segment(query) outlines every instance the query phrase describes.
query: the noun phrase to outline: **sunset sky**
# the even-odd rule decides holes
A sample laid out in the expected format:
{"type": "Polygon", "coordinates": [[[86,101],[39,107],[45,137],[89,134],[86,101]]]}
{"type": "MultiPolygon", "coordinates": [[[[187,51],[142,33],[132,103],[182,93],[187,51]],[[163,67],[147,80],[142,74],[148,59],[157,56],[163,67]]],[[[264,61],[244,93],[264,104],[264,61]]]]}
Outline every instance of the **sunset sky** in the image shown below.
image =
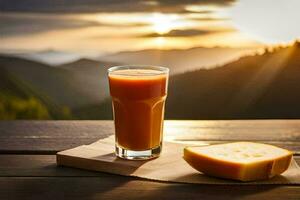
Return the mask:
{"type": "Polygon", "coordinates": [[[52,0],[30,0],[26,1],[18,0],[0,0],[0,52],[27,51],[39,51],[49,49],[61,51],[73,52],[85,55],[98,55],[106,53],[130,50],[137,50],[153,48],[162,49],[205,47],[223,46],[230,47],[258,47],[271,44],[284,44],[292,41],[300,37],[300,0],[243,0],[239,1],[229,0],[190,0],[184,1],[174,0],[147,1],[117,0],[105,1],[83,0],[66,1],[52,0]]]}

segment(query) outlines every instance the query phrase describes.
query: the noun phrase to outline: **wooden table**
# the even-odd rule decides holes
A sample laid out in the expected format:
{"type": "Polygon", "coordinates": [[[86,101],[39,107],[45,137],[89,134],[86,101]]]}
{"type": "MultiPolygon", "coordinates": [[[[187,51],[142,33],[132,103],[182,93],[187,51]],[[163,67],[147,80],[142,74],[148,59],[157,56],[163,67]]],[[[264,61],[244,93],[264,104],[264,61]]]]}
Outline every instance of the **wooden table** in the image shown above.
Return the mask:
{"type": "MultiPolygon", "coordinates": [[[[64,167],[56,167],[55,152],[84,144],[88,144],[96,140],[113,134],[113,126],[112,121],[0,121],[0,200],[19,199],[121,199],[256,199],[277,200],[300,199],[300,185],[236,186],[223,186],[176,184],[147,181],[141,179],[88,171],[64,167]]],[[[263,142],[273,144],[290,149],[296,152],[295,157],[300,164],[300,120],[253,120],[231,121],[166,121],[165,126],[165,138],[169,140],[200,140],[206,143],[217,143],[229,141],[245,140],[263,142]]]]}

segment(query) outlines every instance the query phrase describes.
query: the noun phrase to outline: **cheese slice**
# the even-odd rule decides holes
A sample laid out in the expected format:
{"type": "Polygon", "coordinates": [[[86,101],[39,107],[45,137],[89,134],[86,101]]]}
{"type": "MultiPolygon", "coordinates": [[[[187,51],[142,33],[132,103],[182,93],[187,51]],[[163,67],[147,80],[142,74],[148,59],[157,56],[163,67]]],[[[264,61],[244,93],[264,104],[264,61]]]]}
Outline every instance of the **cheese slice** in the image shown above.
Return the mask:
{"type": "Polygon", "coordinates": [[[221,144],[207,146],[195,147],[186,147],[184,150],[184,159],[195,169],[205,174],[217,177],[232,179],[243,181],[250,181],[267,179],[284,172],[290,165],[293,153],[287,150],[270,145],[250,142],[237,142],[233,143],[221,144]]]}

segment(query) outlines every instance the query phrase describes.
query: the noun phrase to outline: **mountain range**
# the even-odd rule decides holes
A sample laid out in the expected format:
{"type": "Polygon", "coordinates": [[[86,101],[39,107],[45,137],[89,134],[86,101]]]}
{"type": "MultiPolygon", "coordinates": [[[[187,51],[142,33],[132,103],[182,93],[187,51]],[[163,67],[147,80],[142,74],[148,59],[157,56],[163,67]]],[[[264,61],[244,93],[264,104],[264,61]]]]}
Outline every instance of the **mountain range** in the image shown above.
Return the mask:
{"type": "Polygon", "coordinates": [[[40,51],[36,51],[16,50],[12,50],[4,51],[4,53],[3,54],[12,56],[22,58],[49,65],[54,66],[55,66],[71,62],[73,62],[81,58],[81,56],[75,53],[67,52],[63,51],[59,51],[51,49],[46,49],[44,50],[40,51]]]}
{"type": "Polygon", "coordinates": [[[112,62],[116,62],[128,64],[134,64],[153,65],[164,66],[170,68],[170,74],[178,74],[183,73],[187,71],[195,70],[201,68],[213,68],[219,65],[223,65],[224,63],[229,62],[242,56],[246,54],[253,53],[254,49],[240,48],[214,47],[210,48],[200,47],[195,48],[183,49],[159,50],[161,49],[151,49],[136,51],[128,51],[111,54],[100,57],[101,60],[112,62]]]}
{"type": "MultiPolygon", "coordinates": [[[[266,49],[264,54],[260,54],[243,57],[237,60],[213,69],[201,69],[171,76],[169,82],[169,88],[166,106],[166,119],[237,119],[286,118],[300,118],[300,106],[299,102],[300,96],[300,42],[295,42],[292,46],[286,47],[280,47],[272,49],[266,49]]],[[[94,112],[92,108],[96,105],[84,109],[90,116],[104,118],[111,118],[111,104],[109,99],[101,105],[101,116],[94,112]]]]}
{"type": "Polygon", "coordinates": [[[169,95],[167,103],[167,118],[180,119],[235,119],[258,118],[300,118],[300,106],[299,102],[300,96],[300,42],[295,42],[292,46],[272,49],[271,51],[267,49],[263,55],[245,56],[236,61],[224,65],[224,66],[208,70],[197,70],[190,72],[173,76],[170,80],[169,89],[169,95]]]}
{"type": "MultiPolygon", "coordinates": [[[[300,118],[300,105],[298,101],[300,97],[300,54],[300,42],[295,42],[292,46],[266,49],[264,54],[248,55],[214,68],[204,68],[200,66],[192,68],[183,73],[174,73],[170,76],[169,87],[166,109],[166,118],[171,119],[228,119],[285,118],[300,118]]],[[[109,98],[106,74],[107,68],[114,65],[121,65],[116,61],[100,61],[88,59],[82,59],[55,67],[22,58],[1,55],[0,60],[0,118],[4,118],[1,109],[14,109],[10,102],[18,102],[19,111],[15,118],[26,118],[27,114],[33,108],[41,113],[27,118],[37,118],[62,119],[112,119],[111,103],[109,98]],[[26,112],[21,108],[29,107],[26,112]]],[[[164,56],[168,57],[167,52],[163,52],[164,56]]],[[[147,55],[139,59],[147,58],[147,55]]],[[[170,50],[170,55],[174,51],[170,50]]],[[[187,60],[187,57],[182,57],[187,60]]]]}
{"type": "Polygon", "coordinates": [[[51,118],[59,119],[64,118],[61,114],[61,111],[67,109],[71,111],[78,107],[85,106],[101,102],[104,98],[108,96],[108,84],[105,75],[107,68],[117,64],[83,59],[78,60],[71,63],[55,67],[22,58],[12,57],[5,55],[0,56],[0,72],[1,76],[0,83],[0,93],[3,99],[5,97],[9,97],[8,102],[17,98],[18,100],[23,99],[33,98],[46,108],[47,108],[51,118]]]}

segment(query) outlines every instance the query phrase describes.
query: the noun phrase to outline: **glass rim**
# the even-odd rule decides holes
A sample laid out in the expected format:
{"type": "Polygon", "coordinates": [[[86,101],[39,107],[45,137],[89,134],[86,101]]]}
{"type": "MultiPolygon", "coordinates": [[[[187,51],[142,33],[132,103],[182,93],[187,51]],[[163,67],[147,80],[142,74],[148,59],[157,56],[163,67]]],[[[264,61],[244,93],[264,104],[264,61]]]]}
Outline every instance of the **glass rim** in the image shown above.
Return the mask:
{"type": "Polygon", "coordinates": [[[150,65],[118,65],[120,66],[115,66],[111,67],[107,70],[108,74],[112,73],[119,70],[137,69],[145,69],[154,70],[158,72],[159,73],[151,74],[151,76],[156,75],[168,74],[169,72],[169,68],[160,66],[150,65]]]}

